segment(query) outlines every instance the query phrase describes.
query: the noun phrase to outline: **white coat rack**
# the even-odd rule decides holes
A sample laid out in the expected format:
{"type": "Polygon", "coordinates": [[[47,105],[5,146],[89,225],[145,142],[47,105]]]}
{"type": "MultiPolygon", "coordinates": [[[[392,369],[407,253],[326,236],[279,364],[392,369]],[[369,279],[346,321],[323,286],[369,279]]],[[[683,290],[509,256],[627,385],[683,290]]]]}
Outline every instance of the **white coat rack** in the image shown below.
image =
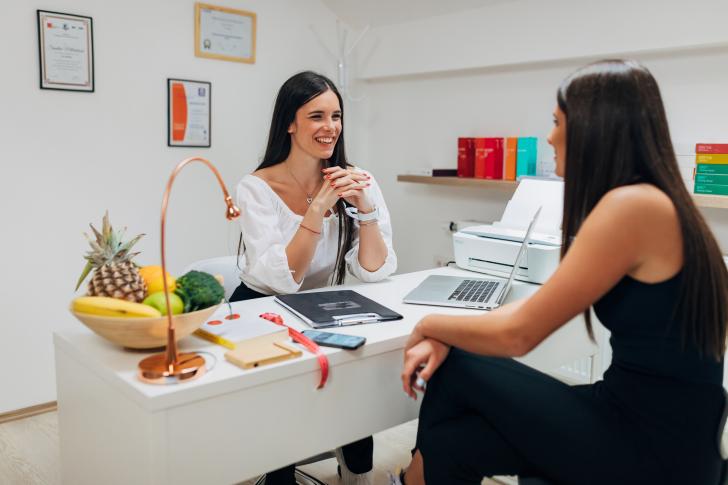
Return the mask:
{"type": "Polygon", "coordinates": [[[336,23],[337,29],[337,53],[332,52],[331,50],[321,38],[318,32],[311,25],[310,27],[317,39],[335,62],[337,66],[337,86],[343,98],[355,102],[363,100],[364,96],[358,97],[354,97],[349,86],[349,62],[350,56],[359,43],[369,30],[369,25],[365,26],[351,46],[347,46],[347,42],[349,30],[341,25],[341,23],[338,19],[336,23]]]}

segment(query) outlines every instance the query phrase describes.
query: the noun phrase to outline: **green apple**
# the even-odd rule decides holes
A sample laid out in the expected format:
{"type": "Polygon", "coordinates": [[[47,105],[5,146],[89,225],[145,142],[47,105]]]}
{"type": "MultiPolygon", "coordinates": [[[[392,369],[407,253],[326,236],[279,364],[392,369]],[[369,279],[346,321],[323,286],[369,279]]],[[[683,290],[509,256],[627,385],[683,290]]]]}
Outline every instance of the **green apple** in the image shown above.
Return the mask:
{"type": "MultiPolygon", "coordinates": [[[[167,314],[165,295],[163,291],[159,291],[151,294],[144,299],[142,303],[155,308],[160,311],[163,316],[167,314]]],[[[184,302],[176,293],[169,293],[170,305],[173,316],[174,315],[182,313],[184,309],[184,302]]]]}

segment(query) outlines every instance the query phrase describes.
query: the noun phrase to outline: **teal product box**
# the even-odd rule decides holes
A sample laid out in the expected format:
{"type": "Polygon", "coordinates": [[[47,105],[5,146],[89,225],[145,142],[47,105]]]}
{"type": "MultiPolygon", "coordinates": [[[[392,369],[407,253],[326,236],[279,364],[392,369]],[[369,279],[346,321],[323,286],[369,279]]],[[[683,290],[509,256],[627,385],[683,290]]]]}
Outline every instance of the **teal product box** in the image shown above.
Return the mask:
{"type": "Polygon", "coordinates": [[[694,190],[694,194],[703,194],[724,195],[728,195],[728,185],[705,184],[701,184],[696,182],[694,190]]]}
{"type": "Polygon", "coordinates": [[[705,174],[697,173],[695,179],[695,183],[699,184],[728,185],[728,174],[705,174]]]}
{"type": "Polygon", "coordinates": [[[537,145],[538,139],[535,137],[519,137],[517,143],[516,177],[517,178],[524,175],[535,176],[537,173],[537,145]]]}
{"type": "Polygon", "coordinates": [[[696,169],[697,174],[709,174],[728,175],[728,165],[724,164],[697,164],[697,171],[696,169]]]}

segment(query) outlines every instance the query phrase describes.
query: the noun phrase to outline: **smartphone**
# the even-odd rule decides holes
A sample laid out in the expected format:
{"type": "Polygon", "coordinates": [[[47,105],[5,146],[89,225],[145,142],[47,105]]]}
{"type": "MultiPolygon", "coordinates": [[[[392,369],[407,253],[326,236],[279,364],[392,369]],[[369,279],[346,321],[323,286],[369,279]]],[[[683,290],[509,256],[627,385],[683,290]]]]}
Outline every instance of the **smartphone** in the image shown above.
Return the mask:
{"type": "Polygon", "coordinates": [[[362,346],[366,341],[365,337],[356,336],[312,330],[304,330],[302,333],[319,345],[324,346],[353,350],[362,346]]]}

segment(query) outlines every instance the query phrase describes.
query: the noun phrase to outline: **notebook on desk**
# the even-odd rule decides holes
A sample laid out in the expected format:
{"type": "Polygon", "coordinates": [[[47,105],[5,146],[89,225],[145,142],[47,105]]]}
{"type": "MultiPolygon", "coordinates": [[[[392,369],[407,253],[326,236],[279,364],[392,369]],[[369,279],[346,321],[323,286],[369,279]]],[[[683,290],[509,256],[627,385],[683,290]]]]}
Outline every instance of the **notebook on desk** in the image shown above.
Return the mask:
{"type": "Polygon", "coordinates": [[[258,317],[250,315],[239,315],[235,318],[227,318],[232,312],[227,305],[222,305],[215,313],[211,319],[202,324],[202,326],[194,331],[194,335],[230,349],[225,355],[225,359],[234,364],[245,369],[252,368],[284,360],[302,356],[301,350],[290,344],[288,329],[258,317]]]}
{"type": "Polygon", "coordinates": [[[321,328],[339,326],[344,326],[403,319],[402,315],[352,290],[334,290],[276,296],[275,301],[280,304],[300,318],[312,328],[321,328]]]}
{"type": "Polygon", "coordinates": [[[403,301],[407,303],[491,310],[501,305],[509,292],[522,258],[525,253],[541,209],[540,207],[535,213],[529,225],[517,255],[508,279],[459,277],[439,275],[430,275],[418,286],[407,295],[403,301]]]}
{"type": "Polygon", "coordinates": [[[284,328],[262,319],[255,315],[250,315],[244,314],[236,318],[227,318],[231,311],[227,305],[221,305],[211,318],[194,331],[194,335],[222,346],[231,349],[235,349],[237,343],[265,335],[280,333],[287,337],[287,330],[284,328]]]}

